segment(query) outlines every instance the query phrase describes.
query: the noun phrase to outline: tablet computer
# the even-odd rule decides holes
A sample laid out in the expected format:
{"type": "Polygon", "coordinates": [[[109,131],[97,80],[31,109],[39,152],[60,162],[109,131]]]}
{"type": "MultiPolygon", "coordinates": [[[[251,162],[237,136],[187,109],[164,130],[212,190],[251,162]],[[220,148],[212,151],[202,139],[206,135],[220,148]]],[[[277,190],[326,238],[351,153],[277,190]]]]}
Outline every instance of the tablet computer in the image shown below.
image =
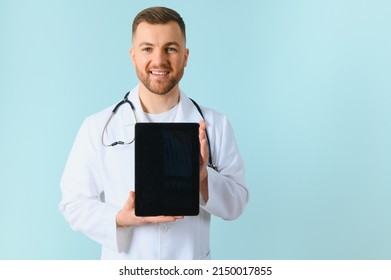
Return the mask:
{"type": "Polygon", "coordinates": [[[152,216],[167,215],[171,216],[194,215],[198,215],[199,211],[199,156],[200,152],[199,141],[199,123],[136,123],[135,128],[135,216],[152,216]]]}

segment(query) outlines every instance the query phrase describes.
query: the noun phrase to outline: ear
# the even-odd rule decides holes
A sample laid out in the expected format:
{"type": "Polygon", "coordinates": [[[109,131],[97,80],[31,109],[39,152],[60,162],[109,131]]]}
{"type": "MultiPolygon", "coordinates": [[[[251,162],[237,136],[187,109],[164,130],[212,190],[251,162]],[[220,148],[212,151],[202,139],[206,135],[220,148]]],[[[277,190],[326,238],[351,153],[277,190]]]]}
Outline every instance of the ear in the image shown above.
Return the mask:
{"type": "Polygon", "coordinates": [[[188,58],[189,54],[189,49],[187,49],[189,48],[185,49],[184,60],[184,67],[188,66],[187,65],[188,58]]]}
{"type": "Polygon", "coordinates": [[[135,52],[133,48],[130,48],[130,52],[129,50],[130,54],[130,55],[132,62],[132,63],[135,68],[136,63],[135,65],[135,52]]]}

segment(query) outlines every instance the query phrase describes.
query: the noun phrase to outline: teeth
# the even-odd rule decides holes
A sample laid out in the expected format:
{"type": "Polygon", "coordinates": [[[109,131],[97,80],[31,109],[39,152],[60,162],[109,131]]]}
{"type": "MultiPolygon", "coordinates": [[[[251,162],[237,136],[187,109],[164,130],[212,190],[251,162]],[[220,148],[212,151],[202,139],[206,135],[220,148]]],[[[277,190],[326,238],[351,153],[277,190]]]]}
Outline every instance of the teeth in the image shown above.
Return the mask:
{"type": "Polygon", "coordinates": [[[150,72],[154,75],[165,75],[169,72],[167,72],[153,71],[150,72]]]}

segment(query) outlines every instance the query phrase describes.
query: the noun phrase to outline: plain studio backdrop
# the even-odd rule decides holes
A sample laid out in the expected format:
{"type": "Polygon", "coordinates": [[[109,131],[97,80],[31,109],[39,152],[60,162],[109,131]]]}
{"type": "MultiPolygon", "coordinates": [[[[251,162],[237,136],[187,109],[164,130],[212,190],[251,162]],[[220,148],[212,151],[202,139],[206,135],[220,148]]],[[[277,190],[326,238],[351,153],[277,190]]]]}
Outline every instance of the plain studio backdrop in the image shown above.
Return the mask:
{"type": "Polygon", "coordinates": [[[63,170],[77,131],[85,117],[119,101],[138,82],[128,52],[131,45],[131,24],[135,15],[144,8],[155,5],[172,7],[182,15],[187,25],[187,46],[191,51],[181,88],[200,104],[213,108],[227,115],[232,123],[247,169],[247,180],[251,193],[250,201],[243,215],[237,221],[224,221],[213,217],[211,232],[212,259],[391,259],[391,2],[378,0],[285,1],[281,0],[227,1],[152,1],[0,0],[0,216],[0,259],[99,259],[100,246],[83,235],[72,231],[57,209],[61,198],[59,185],[63,170]]]}

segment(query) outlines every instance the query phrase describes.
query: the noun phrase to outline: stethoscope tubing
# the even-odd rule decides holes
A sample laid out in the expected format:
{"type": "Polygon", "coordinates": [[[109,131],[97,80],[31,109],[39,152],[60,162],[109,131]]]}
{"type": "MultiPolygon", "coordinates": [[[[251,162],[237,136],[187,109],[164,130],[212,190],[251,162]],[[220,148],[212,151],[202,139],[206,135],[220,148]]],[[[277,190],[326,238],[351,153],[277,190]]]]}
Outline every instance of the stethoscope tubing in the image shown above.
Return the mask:
{"type": "MultiPolygon", "coordinates": [[[[135,120],[136,123],[139,122],[134,104],[128,99],[130,92],[127,92],[122,100],[117,104],[116,105],[112,111],[112,112],[103,129],[102,134],[101,141],[103,146],[108,147],[113,147],[117,145],[127,145],[132,144],[135,140],[135,138],[131,139],[133,140],[129,142],[121,141],[117,141],[110,144],[106,144],[104,141],[104,136],[108,126],[112,119],[115,115],[120,107],[126,103],[131,107],[135,120]]],[[[211,151],[211,147],[209,139],[209,137],[207,129],[206,128],[205,132],[207,140],[208,152],[209,150],[208,166],[212,168],[217,171],[218,171],[217,165],[213,164],[213,163],[211,151]]],[[[205,120],[205,118],[199,105],[192,99],[190,99],[193,103],[203,120],[205,120]]]]}

